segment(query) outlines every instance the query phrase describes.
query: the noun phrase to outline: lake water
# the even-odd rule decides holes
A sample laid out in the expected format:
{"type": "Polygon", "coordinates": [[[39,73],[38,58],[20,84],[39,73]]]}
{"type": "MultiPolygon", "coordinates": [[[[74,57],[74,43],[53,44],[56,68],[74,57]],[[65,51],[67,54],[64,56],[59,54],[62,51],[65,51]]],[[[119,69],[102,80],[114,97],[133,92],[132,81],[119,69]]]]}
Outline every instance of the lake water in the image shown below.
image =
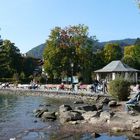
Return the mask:
{"type": "MultiPolygon", "coordinates": [[[[0,140],[10,140],[10,138],[16,138],[16,140],[59,140],[63,139],[64,140],[94,140],[96,139],[90,134],[86,132],[82,133],[64,134],[62,133],[64,132],[59,132],[59,131],[61,127],[59,123],[60,122],[54,121],[56,122],[43,122],[39,119],[35,118],[33,114],[33,110],[39,107],[40,104],[45,104],[52,105],[47,107],[51,109],[52,110],[56,110],[60,105],[65,103],[68,104],[72,104],[72,101],[68,100],[52,99],[46,97],[40,96],[27,96],[7,95],[0,95],[0,140]]],[[[130,140],[129,139],[126,135],[116,136],[110,136],[104,133],[99,137],[95,140],[130,140]]],[[[130,139],[133,140],[133,138],[130,139]]]]}

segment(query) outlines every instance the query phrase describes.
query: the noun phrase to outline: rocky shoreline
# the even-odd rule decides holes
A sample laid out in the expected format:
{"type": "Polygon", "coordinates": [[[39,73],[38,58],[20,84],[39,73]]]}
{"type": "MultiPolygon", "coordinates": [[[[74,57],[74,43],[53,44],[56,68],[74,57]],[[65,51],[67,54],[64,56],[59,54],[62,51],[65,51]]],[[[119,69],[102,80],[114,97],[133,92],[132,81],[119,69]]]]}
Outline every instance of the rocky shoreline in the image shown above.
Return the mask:
{"type": "Polygon", "coordinates": [[[125,110],[125,102],[117,102],[113,99],[106,95],[85,96],[81,95],[77,95],[70,93],[47,92],[31,90],[18,90],[4,89],[0,89],[0,94],[11,94],[22,95],[31,96],[29,95],[36,96],[44,96],[52,98],[67,98],[75,100],[74,104],[81,104],[74,108],[68,105],[61,105],[57,111],[55,112],[51,112],[48,108],[43,106],[38,108],[34,110],[34,113],[36,117],[41,118],[42,121],[59,120],[61,124],[65,126],[67,124],[73,125],[74,127],[73,128],[80,125],[85,125],[89,124],[91,126],[102,129],[107,129],[104,131],[115,132],[124,132],[131,131],[135,133],[140,133],[140,114],[128,114],[125,110]],[[104,104],[106,104],[107,109],[104,108],[104,104]],[[88,105],[86,105],[82,103],[86,103],[88,105]]]}
{"type": "MultiPolygon", "coordinates": [[[[62,125],[67,124],[77,125],[82,124],[89,124],[97,127],[102,126],[102,129],[106,129],[106,131],[115,132],[124,132],[129,131],[136,132],[140,132],[140,115],[137,115],[133,116],[122,111],[123,112],[118,112],[113,109],[108,110],[104,110],[103,108],[103,104],[99,104],[97,105],[81,105],[74,108],[68,105],[61,105],[57,111],[56,112],[52,112],[47,109],[46,107],[44,108],[42,108],[42,107],[35,110],[34,111],[35,116],[39,118],[41,118],[41,120],[45,122],[47,121],[54,120],[58,119],[62,125]]],[[[113,108],[116,106],[112,106],[113,108]]]]}

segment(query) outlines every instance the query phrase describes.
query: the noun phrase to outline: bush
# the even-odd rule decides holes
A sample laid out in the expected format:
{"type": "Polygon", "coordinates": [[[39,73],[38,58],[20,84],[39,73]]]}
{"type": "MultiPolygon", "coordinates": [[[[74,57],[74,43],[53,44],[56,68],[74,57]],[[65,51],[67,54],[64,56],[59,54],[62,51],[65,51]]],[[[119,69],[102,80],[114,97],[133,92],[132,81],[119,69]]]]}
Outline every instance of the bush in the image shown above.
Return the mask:
{"type": "Polygon", "coordinates": [[[117,78],[109,83],[109,94],[118,100],[121,101],[127,100],[127,99],[130,94],[130,82],[121,77],[117,77],[117,78]]]}

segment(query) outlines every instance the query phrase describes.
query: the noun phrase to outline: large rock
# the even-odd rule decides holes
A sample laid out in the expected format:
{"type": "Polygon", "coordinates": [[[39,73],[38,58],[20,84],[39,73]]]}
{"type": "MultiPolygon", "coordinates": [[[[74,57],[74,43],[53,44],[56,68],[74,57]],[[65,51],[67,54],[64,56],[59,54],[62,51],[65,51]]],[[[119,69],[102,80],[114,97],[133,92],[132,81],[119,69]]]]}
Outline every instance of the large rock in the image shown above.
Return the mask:
{"type": "Polygon", "coordinates": [[[98,117],[99,115],[100,114],[96,111],[89,111],[82,114],[82,115],[84,119],[88,121],[89,120],[93,117],[98,117]]]}
{"type": "Polygon", "coordinates": [[[106,99],[105,97],[102,101],[103,104],[108,104],[110,100],[110,99],[106,97],[106,99]]]}
{"type": "Polygon", "coordinates": [[[117,105],[117,101],[113,100],[108,103],[109,107],[115,107],[117,105]]]}
{"type": "Polygon", "coordinates": [[[40,109],[36,109],[32,112],[34,113],[36,117],[40,118],[44,112],[48,112],[48,109],[46,108],[38,108],[40,109]]]}
{"type": "Polygon", "coordinates": [[[103,104],[97,104],[96,106],[97,110],[102,110],[103,106],[103,104]]]}
{"type": "Polygon", "coordinates": [[[92,117],[91,119],[90,117],[89,123],[97,125],[95,124],[101,124],[102,123],[102,119],[101,121],[99,117],[92,117]]]}
{"type": "Polygon", "coordinates": [[[85,102],[82,100],[77,100],[79,101],[74,101],[74,104],[83,104],[85,102]]]}
{"type": "Polygon", "coordinates": [[[42,111],[47,112],[48,110],[48,108],[46,107],[41,107],[32,111],[35,113],[42,111]]]}
{"type": "Polygon", "coordinates": [[[111,130],[112,131],[116,133],[119,132],[123,132],[127,130],[123,127],[112,127],[111,130]]]}
{"type": "Polygon", "coordinates": [[[131,129],[133,131],[137,131],[135,130],[140,129],[140,120],[135,121],[137,122],[133,122],[131,129]]]}
{"type": "Polygon", "coordinates": [[[83,106],[75,107],[75,110],[79,111],[77,110],[82,110],[83,112],[86,111],[84,112],[89,111],[97,111],[97,109],[95,105],[85,105],[83,106]]]}
{"type": "Polygon", "coordinates": [[[100,119],[106,121],[110,120],[113,115],[113,113],[112,112],[104,111],[100,113],[100,119]]]}
{"type": "Polygon", "coordinates": [[[67,122],[72,121],[82,120],[83,118],[81,114],[82,113],[80,113],[76,111],[64,111],[66,112],[61,112],[59,118],[60,118],[60,122],[63,123],[67,122]]]}
{"type": "Polygon", "coordinates": [[[97,138],[101,136],[101,135],[95,132],[91,134],[94,138],[97,138]]]}
{"type": "Polygon", "coordinates": [[[61,105],[59,108],[59,113],[69,111],[73,109],[68,105],[61,105]]]}
{"type": "Polygon", "coordinates": [[[55,112],[44,112],[41,117],[41,119],[45,122],[49,120],[56,120],[55,112]]]}

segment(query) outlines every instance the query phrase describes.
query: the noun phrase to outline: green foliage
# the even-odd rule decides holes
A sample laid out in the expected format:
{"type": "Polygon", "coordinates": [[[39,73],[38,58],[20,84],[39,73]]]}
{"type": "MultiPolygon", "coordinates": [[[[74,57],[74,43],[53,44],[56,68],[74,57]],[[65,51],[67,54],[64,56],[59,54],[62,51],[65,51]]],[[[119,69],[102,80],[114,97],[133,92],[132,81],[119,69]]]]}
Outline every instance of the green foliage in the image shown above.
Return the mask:
{"type": "Polygon", "coordinates": [[[104,61],[106,64],[114,60],[120,60],[122,57],[122,51],[119,45],[117,44],[109,43],[111,44],[106,44],[103,51],[104,51],[104,61]]]}
{"type": "Polygon", "coordinates": [[[45,70],[48,74],[51,80],[52,79],[61,78],[65,76],[70,77],[72,72],[72,69],[70,64],[72,63],[74,64],[73,71],[73,75],[78,75],[76,74],[80,72],[84,78],[84,82],[89,82],[91,77],[91,73],[93,70],[93,65],[92,61],[93,57],[93,48],[95,47],[96,41],[95,37],[88,37],[88,27],[83,25],[79,25],[75,26],[72,26],[66,27],[63,29],[59,28],[61,27],[56,27],[52,30],[48,40],[46,42],[46,48],[45,48],[43,56],[45,61],[44,66],[45,70]]]}
{"type": "Polygon", "coordinates": [[[124,56],[129,55],[133,57],[134,55],[134,47],[136,46],[132,45],[130,46],[125,46],[124,49],[124,56]]]}
{"type": "Polygon", "coordinates": [[[14,43],[12,43],[8,40],[4,40],[2,45],[0,47],[0,77],[3,78],[1,77],[6,77],[8,78],[13,76],[13,74],[17,72],[18,73],[20,72],[22,67],[21,64],[22,66],[21,59],[21,55],[19,49],[16,47],[15,47],[14,43]]]}
{"type": "MultiPolygon", "coordinates": [[[[106,44],[113,43],[114,44],[118,44],[122,49],[123,51],[124,46],[134,45],[136,41],[136,39],[125,39],[121,40],[116,40],[104,42],[96,42],[96,44],[94,48],[93,47],[93,51],[95,51],[95,52],[102,49],[105,45],[106,44]]],[[[27,56],[37,58],[43,58],[43,52],[45,47],[45,43],[44,43],[40,45],[35,47],[34,48],[27,52],[27,56]]]]}
{"type": "Polygon", "coordinates": [[[116,79],[111,81],[109,84],[109,91],[110,95],[114,97],[115,98],[120,101],[127,100],[127,99],[130,94],[130,83],[128,81],[121,77],[116,77],[116,79]]]}
{"type": "Polygon", "coordinates": [[[136,45],[126,46],[124,49],[124,54],[123,61],[130,66],[131,66],[137,69],[140,69],[140,45],[138,45],[139,43],[139,39],[138,39],[135,44],[136,45]]]}
{"type": "Polygon", "coordinates": [[[140,45],[135,45],[134,50],[134,57],[136,61],[136,66],[134,67],[140,70],[140,45]]]}
{"type": "Polygon", "coordinates": [[[135,58],[130,55],[125,55],[122,59],[122,61],[126,64],[131,67],[135,67],[136,63],[135,65],[135,58]]]}
{"type": "Polygon", "coordinates": [[[26,57],[22,59],[22,67],[23,67],[22,71],[24,72],[26,78],[27,77],[28,77],[33,74],[34,71],[37,66],[37,61],[39,60],[31,57],[26,57]]]}
{"type": "Polygon", "coordinates": [[[33,73],[35,69],[38,65],[38,59],[33,58],[29,57],[22,57],[20,53],[20,50],[16,47],[14,43],[13,43],[9,40],[4,40],[0,45],[0,77],[1,79],[5,78],[7,79],[12,78],[14,82],[15,81],[26,81],[25,78],[26,78],[28,82],[28,77],[33,74],[33,73]]]}

